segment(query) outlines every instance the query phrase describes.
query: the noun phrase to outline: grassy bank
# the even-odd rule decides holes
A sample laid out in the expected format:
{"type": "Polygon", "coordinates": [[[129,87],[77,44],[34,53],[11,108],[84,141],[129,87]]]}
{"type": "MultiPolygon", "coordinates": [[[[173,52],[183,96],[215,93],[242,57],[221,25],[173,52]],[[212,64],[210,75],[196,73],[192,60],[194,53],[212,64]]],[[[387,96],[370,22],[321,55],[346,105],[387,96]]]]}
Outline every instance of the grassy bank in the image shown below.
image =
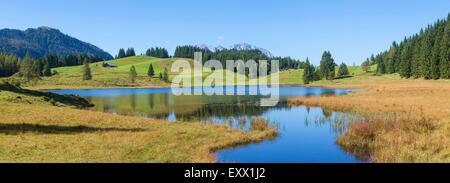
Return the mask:
{"type": "MultiPolygon", "coordinates": [[[[215,161],[214,151],[223,148],[258,141],[276,136],[276,129],[256,130],[248,133],[223,126],[205,125],[198,123],[170,123],[158,120],[124,116],[79,109],[80,106],[50,100],[45,96],[0,89],[0,162],[211,162],[215,161]]],[[[72,96],[57,96],[68,100],[72,96]]]]}
{"type": "Polygon", "coordinates": [[[321,106],[331,110],[347,112],[361,116],[360,120],[353,122],[349,130],[337,140],[342,147],[356,154],[363,156],[369,156],[375,162],[450,162],[450,82],[445,80],[438,81],[410,80],[401,79],[398,75],[372,76],[367,75],[358,77],[332,81],[321,81],[312,85],[317,86],[348,88],[356,89],[354,93],[346,96],[330,96],[290,99],[290,105],[297,105],[321,106]]]}

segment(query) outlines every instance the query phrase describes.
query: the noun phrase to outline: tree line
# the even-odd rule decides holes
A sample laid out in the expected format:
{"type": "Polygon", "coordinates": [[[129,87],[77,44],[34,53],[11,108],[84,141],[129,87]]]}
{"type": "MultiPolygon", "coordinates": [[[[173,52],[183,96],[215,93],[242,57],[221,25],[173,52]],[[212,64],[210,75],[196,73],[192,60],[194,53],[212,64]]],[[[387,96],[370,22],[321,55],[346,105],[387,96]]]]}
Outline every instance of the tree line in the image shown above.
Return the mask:
{"type": "MultiPolygon", "coordinates": [[[[203,52],[202,62],[210,60],[216,60],[220,61],[224,66],[227,60],[244,60],[242,61],[254,60],[257,62],[260,60],[268,60],[266,61],[275,60],[280,60],[280,70],[296,69],[300,69],[304,67],[304,62],[288,57],[269,57],[259,50],[247,50],[225,49],[218,51],[214,52],[196,47],[196,46],[187,45],[185,46],[180,46],[176,47],[174,57],[181,58],[189,58],[194,59],[194,52],[203,52]]],[[[270,61],[269,63],[269,69],[270,67],[270,61]]]]}
{"type": "Polygon", "coordinates": [[[450,13],[446,19],[440,20],[431,25],[428,25],[426,29],[423,29],[418,33],[405,39],[399,43],[394,42],[388,50],[371,57],[362,64],[370,65],[371,64],[377,64],[377,73],[382,74],[386,74],[399,73],[404,78],[444,79],[450,79],[450,13]]]}
{"type": "Polygon", "coordinates": [[[134,48],[128,48],[125,52],[125,49],[124,48],[120,48],[118,53],[116,57],[115,57],[116,59],[125,58],[127,57],[136,56],[136,54],[134,48]]]}
{"type": "Polygon", "coordinates": [[[169,58],[169,56],[168,52],[165,48],[161,48],[157,47],[155,48],[151,48],[146,51],[146,56],[154,57],[159,58],[169,58]]]}
{"type": "Polygon", "coordinates": [[[303,79],[305,84],[309,84],[310,82],[317,81],[322,79],[331,80],[343,78],[351,76],[350,75],[350,73],[346,64],[344,63],[340,64],[336,74],[336,67],[337,65],[334,60],[330,51],[325,51],[322,55],[322,56],[319,67],[315,67],[314,65],[310,63],[308,57],[305,62],[304,65],[303,79]]]}
{"type": "Polygon", "coordinates": [[[62,57],[55,54],[50,54],[43,57],[37,58],[32,58],[28,53],[22,59],[14,55],[9,54],[5,53],[0,53],[0,77],[8,77],[20,72],[19,75],[23,75],[27,77],[27,78],[35,76],[52,76],[51,68],[82,65],[85,62],[93,63],[103,61],[102,57],[85,54],[69,55],[62,57]]]}
{"type": "Polygon", "coordinates": [[[11,76],[19,71],[19,59],[17,56],[4,53],[0,53],[0,77],[7,77],[11,76]]]}

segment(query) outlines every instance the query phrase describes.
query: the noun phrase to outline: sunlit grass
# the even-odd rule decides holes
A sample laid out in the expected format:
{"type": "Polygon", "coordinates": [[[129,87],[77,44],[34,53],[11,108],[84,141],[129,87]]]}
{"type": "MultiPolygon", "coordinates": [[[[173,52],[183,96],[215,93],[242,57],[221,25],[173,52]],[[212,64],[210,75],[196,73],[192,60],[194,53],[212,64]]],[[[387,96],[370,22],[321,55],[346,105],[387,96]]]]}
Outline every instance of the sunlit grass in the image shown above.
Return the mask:
{"type": "Polygon", "coordinates": [[[214,151],[224,148],[271,138],[277,134],[276,129],[270,128],[263,131],[246,132],[235,129],[231,129],[223,125],[204,125],[198,122],[179,122],[171,123],[161,120],[124,116],[73,108],[68,104],[52,103],[43,96],[35,96],[0,90],[0,162],[212,162],[216,161],[214,151]]]}

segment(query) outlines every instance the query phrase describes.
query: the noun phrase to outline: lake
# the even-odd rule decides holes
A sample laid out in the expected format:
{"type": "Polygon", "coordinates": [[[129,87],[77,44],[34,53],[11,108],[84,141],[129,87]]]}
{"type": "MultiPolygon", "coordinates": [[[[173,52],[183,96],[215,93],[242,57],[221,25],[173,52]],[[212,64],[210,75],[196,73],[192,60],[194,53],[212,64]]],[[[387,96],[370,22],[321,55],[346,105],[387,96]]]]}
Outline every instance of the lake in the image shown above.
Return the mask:
{"type": "Polygon", "coordinates": [[[219,162],[240,162],[245,163],[258,162],[281,163],[286,162],[290,163],[297,162],[316,163],[339,162],[344,163],[365,162],[346,152],[335,143],[337,137],[346,131],[349,115],[332,111],[328,111],[318,107],[292,107],[287,104],[287,100],[291,97],[329,95],[343,95],[352,91],[345,89],[310,88],[291,85],[284,85],[279,88],[280,102],[274,106],[260,106],[258,101],[265,96],[256,95],[212,96],[199,95],[195,96],[174,96],[171,88],[131,88],[109,89],[65,90],[48,90],[48,91],[61,94],[73,94],[81,96],[87,99],[95,105],[94,110],[116,114],[165,119],[172,121],[199,121],[206,124],[224,124],[232,128],[237,128],[247,131],[251,130],[250,122],[253,117],[261,117],[267,120],[271,126],[278,128],[279,136],[274,139],[252,144],[227,149],[217,152],[217,158],[219,162]]]}

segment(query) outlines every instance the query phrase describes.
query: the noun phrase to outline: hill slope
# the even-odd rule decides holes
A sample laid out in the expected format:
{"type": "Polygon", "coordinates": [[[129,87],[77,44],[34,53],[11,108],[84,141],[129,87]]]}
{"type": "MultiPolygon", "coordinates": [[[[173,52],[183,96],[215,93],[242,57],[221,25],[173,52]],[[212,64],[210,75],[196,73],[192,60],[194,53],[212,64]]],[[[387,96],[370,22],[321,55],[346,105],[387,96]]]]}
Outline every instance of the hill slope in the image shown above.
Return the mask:
{"type": "MultiPolygon", "coordinates": [[[[54,68],[53,71],[59,73],[51,77],[43,77],[30,83],[24,83],[22,86],[35,89],[53,89],[76,88],[87,88],[132,87],[169,87],[171,83],[165,83],[157,78],[159,74],[163,72],[166,67],[169,71],[173,62],[180,59],[178,58],[170,58],[166,59],[143,56],[135,56],[105,62],[114,64],[118,67],[114,68],[108,68],[102,67],[102,62],[90,64],[93,79],[89,81],[82,81],[82,70],[83,66],[75,66],[54,68]],[[130,83],[129,73],[130,69],[133,64],[136,68],[137,74],[136,83],[130,83]],[[155,78],[150,79],[147,74],[150,63],[153,65],[155,72],[155,78]]],[[[302,84],[303,82],[302,76],[303,70],[288,70],[280,72],[280,84],[302,84]]],[[[179,73],[173,73],[169,72],[169,80],[171,80],[179,73]]],[[[204,72],[203,77],[204,78],[210,75],[210,72],[204,72]]],[[[192,65],[193,59],[181,59],[188,61],[192,65]]],[[[9,79],[11,83],[16,79],[21,79],[14,77],[9,79]]],[[[226,73],[229,74],[228,70],[226,73]]]]}
{"type": "Polygon", "coordinates": [[[99,56],[106,60],[114,58],[110,54],[95,46],[64,34],[58,30],[47,27],[40,27],[36,29],[28,29],[24,31],[11,29],[4,29],[0,30],[0,52],[5,52],[23,57],[28,52],[33,57],[41,57],[51,53],[55,53],[61,56],[64,56],[70,54],[75,54],[86,53],[99,56]]]}

